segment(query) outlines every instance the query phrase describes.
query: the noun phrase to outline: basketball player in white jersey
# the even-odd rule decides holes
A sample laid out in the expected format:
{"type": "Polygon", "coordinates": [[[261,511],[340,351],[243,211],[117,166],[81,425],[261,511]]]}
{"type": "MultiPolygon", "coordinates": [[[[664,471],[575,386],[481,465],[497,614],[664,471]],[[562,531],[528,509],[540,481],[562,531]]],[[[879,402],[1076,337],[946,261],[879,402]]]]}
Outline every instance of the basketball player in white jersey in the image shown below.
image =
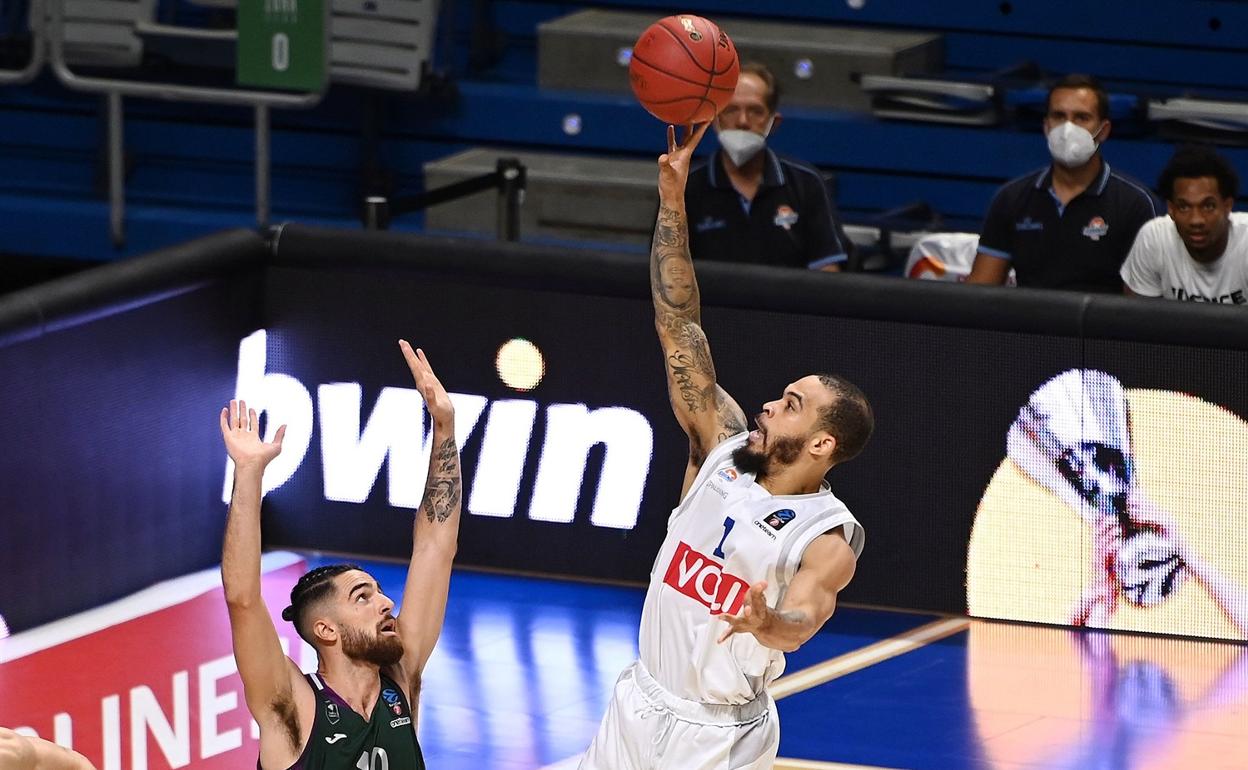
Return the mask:
{"type": "Polygon", "coordinates": [[[810,375],[793,382],[755,418],[756,428],[748,433],[743,409],[718,385],[707,339],[700,325],[700,299],[689,250],[684,194],[691,155],[707,128],[701,124],[677,146],[673,127],[668,127],[668,153],[659,158],[660,208],[651,256],[652,293],[673,411],[691,443],[680,503],[669,518],[668,533],[653,568],[640,628],[640,659],[621,674],[599,732],[579,766],[584,770],[760,770],[773,766],[780,731],[775,706],[765,687],[784,670],[784,652],[796,650],[833,615],[838,593],[851,581],[863,543],[863,530],[823,479],[830,468],[857,455],[873,431],[870,404],[854,385],[834,375],[810,375]]]}

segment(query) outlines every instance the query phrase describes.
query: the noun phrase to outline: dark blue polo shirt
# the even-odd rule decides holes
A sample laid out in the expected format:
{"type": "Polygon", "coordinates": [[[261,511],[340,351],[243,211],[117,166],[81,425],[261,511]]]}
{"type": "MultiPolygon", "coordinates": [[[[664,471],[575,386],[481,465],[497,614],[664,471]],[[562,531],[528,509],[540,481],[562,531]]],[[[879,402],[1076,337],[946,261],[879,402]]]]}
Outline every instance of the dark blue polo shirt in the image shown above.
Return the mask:
{"type": "Polygon", "coordinates": [[[1164,212],[1150,191],[1140,182],[1112,170],[1107,162],[1103,162],[1100,176],[1085,190],[1063,207],[1051,189],[1051,166],[1025,175],[1002,186],[992,201],[981,232],[978,250],[991,256],[1009,259],[1016,273],[1019,286],[1098,292],[1122,293],[1122,283],[1119,272],[1139,229],[1148,221],[1164,212]]]}
{"type": "Polygon", "coordinates": [[[752,201],[747,201],[733,186],[722,166],[718,150],[706,164],[692,170],[687,183],[685,199],[690,232],[691,255],[696,259],[773,265],[804,268],[846,262],[849,242],[840,227],[822,174],[810,166],[765,149],[766,157],[762,182],[752,201]]]}

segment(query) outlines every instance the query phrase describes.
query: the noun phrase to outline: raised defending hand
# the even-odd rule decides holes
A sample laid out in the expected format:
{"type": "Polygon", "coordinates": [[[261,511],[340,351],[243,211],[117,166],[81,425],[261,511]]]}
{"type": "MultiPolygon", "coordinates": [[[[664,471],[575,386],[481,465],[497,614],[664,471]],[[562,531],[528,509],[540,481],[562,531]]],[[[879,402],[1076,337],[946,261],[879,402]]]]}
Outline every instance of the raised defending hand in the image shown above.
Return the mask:
{"type": "Polygon", "coordinates": [[[446,427],[453,426],[454,414],[454,406],[448,394],[434,373],[421,349],[414,349],[404,340],[399,340],[399,344],[413,377],[417,389],[423,398],[435,425],[446,427]]]}
{"type": "Polygon", "coordinates": [[[0,728],[0,768],[11,768],[15,770],[33,770],[38,767],[38,758],[35,753],[35,749],[24,736],[5,728],[0,728]]]}
{"type": "Polygon", "coordinates": [[[25,736],[7,728],[0,727],[0,769],[7,770],[95,770],[94,766],[83,756],[75,752],[43,739],[25,736]]]}
{"type": "Polygon", "coordinates": [[[244,400],[231,400],[229,406],[222,409],[220,416],[221,429],[228,454],[237,466],[241,467],[253,465],[263,468],[280,454],[286,428],[285,424],[279,427],[272,442],[266,443],[260,438],[258,416],[256,410],[247,408],[244,400]]]}
{"type": "Polygon", "coordinates": [[[660,197],[666,200],[683,200],[687,180],[694,151],[709,127],[709,122],[686,127],[684,141],[678,144],[676,140],[676,128],[670,124],[667,128],[668,151],[659,157],[658,161],[660,170],[659,179],[660,197]]]}
{"type": "Polygon", "coordinates": [[[723,643],[733,635],[739,633],[753,633],[765,630],[772,620],[772,610],[766,603],[764,593],[767,587],[767,581],[760,581],[751,585],[745,598],[744,606],[740,615],[721,614],[720,618],[730,625],[718,639],[718,643],[723,643]]]}

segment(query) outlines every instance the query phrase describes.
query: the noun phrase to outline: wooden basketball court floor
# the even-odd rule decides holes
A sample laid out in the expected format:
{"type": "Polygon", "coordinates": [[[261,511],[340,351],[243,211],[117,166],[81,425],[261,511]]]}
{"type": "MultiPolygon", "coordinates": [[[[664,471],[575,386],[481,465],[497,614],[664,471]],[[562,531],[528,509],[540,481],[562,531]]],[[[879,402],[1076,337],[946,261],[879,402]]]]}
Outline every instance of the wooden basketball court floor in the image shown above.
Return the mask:
{"type": "MultiPolygon", "coordinates": [[[[772,687],[781,719],[781,770],[1041,770],[1248,769],[1248,646],[1002,623],[842,606],[824,630],[788,659],[787,671],[772,687]]],[[[430,770],[562,770],[572,768],[595,732],[618,673],[635,658],[643,588],[457,570],[453,579],[445,628],[426,671],[420,710],[420,738],[430,770]]],[[[52,654],[115,622],[97,613],[90,622],[28,631],[0,642],[0,694],[22,683],[21,666],[36,654],[52,654]]],[[[228,628],[218,590],[187,605],[202,617],[178,621],[193,637],[220,636],[215,653],[228,663],[228,628]]],[[[205,765],[197,760],[208,751],[191,750],[186,767],[254,767],[253,744],[245,744],[205,765]]],[[[361,562],[400,605],[404,564],[361,562]]],[[[0,704],[10,723],[28,713],[52,714],[56,704],[0,704]]],[[[107,648],[116,656],[142,655],[143,645],[155,650],[151,638],[133,634],[136,650],[125,649],[125,633],[107,648]]],[[[305,554],[297,570],[338,560],[305,554]]],[[[284,572],[287,583],[270,596],[270,605],[294,580],[284,572]]],[[[116,753],[115,766],[128,767],[127,755],[116,753]]],[[[164,767],[154,753],[148,766],[164,767]]],[[[48,699],[62,691],[48,687],[48,699]]]]}

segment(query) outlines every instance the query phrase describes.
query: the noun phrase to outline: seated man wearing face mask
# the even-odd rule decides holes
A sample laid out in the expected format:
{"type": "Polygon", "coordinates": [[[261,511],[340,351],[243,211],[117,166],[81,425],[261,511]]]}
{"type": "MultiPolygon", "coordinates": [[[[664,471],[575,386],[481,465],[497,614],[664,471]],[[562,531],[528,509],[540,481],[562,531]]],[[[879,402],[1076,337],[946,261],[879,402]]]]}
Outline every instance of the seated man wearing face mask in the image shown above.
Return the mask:
{"type": "Polygon", "coordinates": [[[1163,212],[1146,186],[1110,168],[1099,150],[1110,134],[1107,93],[1095,79],[1084,75],[1068,75],[1050,89],[1044,126],[1053,163],[1009,182],[995,194],[984,223],[968,283],[1003,284],[1011,267],[1015,270],[1019,286],[1097,292],[1122,293],[1120,269],[1141,226],[1163,212]]]}
{"type": "Polygon", "coordinates": [[[714,124],[721,148],[706,164],[690,172],[685,195],[692,257],[701,259],[838,271],[848,258],[849,242],[842,231],[821,173],[806,164],[781,157],[766,147],[766,137],[782,121],[777,109],[779,94],[777,81],[765,65],[744,62],[732,100],[718,115],[714,124]]]}

